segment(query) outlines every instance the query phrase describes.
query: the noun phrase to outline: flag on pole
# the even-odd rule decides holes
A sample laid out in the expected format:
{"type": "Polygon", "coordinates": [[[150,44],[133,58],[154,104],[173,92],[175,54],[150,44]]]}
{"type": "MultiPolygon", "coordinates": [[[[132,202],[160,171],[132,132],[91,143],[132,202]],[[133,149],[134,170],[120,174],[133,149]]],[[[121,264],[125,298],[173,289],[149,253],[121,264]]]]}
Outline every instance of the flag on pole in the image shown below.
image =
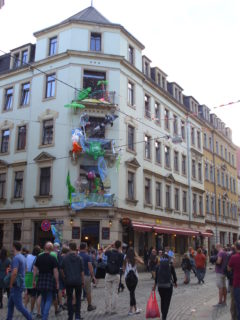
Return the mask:
{"type": "Polygon", "coordinates": [[[4,6],[5,2],[5,0],[0,0],[0,9],[4,6]]]}
{"type": "Polygon", "coordinates": [[[67,180],[66,178],[66,183],[68,190],[68,198],[70,205],[72,202],[72,193],[75,192],[75,189],[71,184],[69,171],[68,170],[67,180]]]}

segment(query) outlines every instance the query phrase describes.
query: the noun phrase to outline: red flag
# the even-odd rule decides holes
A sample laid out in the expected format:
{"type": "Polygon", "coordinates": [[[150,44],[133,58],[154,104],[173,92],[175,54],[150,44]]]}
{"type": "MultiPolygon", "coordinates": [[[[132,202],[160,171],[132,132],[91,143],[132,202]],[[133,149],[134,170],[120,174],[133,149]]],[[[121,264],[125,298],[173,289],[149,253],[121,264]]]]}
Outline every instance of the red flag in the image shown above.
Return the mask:
{"type": "Polygon", "coordinates": [[[0,0],[0,9],[4,6],[5,2],[4,0],[0,0]]]}

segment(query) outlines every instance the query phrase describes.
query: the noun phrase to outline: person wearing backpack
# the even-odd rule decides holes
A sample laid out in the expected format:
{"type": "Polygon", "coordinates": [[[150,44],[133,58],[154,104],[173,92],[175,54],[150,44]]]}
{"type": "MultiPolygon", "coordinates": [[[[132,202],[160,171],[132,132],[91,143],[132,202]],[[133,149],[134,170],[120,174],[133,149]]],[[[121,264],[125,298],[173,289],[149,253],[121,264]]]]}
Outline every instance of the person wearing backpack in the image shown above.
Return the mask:
{"type": "Polygon", "coordinates": [[[141,309],[137,308],[136,305],[135,291],[138,281],[137,263],[142,264],[144,264],[144,262],[136,253],[132,247],[129,247],[127,251],[126,256],[124,263],[124,268],[125,272],[124,273],[126,285],[130,293],[130,309],[128,313],[129,317],[130,315],[139,314],[141,311],[141,309]]]}
{"type": "Polygon", "coordinates": [[[157,268],[156,272],[155,283],[153,289],[155,291],[157,285],[161,301],[161,306],[162,320],[166,320],[170,304],[173,291],[173,284],[176,288],[177,286],[177,278],[174,266],[173,265],[170,261],[169,256],[165,253],[164,253],[157,268]]]}
{"type": "Polygon", "coordinates": [[[70,250],[63,259],[60,267],[61,273],[64,283],[66,287],[67,298],[68,316],[68,320],[73,320],[74,311],[73,310],[73,291],[75,291],[76,306],[75,313],[76,320],[81,320],[81,291],[84,284],[84,275],[82,258],[78,255],[77,250],[77,246],[75,242],[69,242],[69,248],[70,250]]]}
{"type": "Polygon", "coordinates": [[[121,241],[117,240],[113,245],[109,245],[105,250],[104,252],[107,257],[107,263],[105,281],[105,298],[106,314],[116,314],[116,307],[118,291],[118,287],[120,279],[120,268],[121,268],[123,264],[123,260],[124,256],[121,251],[121,241]]]}

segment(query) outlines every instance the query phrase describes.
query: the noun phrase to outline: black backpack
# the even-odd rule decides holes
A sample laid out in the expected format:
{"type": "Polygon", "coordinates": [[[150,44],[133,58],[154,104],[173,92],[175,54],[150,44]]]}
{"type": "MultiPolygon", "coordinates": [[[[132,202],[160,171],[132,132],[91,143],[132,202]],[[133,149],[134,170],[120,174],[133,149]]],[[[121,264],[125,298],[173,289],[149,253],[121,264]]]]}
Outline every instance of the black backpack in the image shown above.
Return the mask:
{"type": "Polygon", "coordinates": [[[80,286],[82,283],[82,279],[81,272],[83,272],[83,265],[82,258],[79,256],[75,255],[71,257],[67,255],[65,258],[65,264],[63,261],[64,266],[63,270],[64,270],[65,277],[64,281],[66,285],[71,286],[80,286]]]}
{"type": "Polygon", "coordinates": [[[118,251],[114,250],[113,249],[108,257],[107,261],[107,265],[106,272],[112,275],[119,274],[121,265],[120,257],[120,253],[118,251]]]}
{"type": "Polygon", "coordinates": [[[172,280],[171,267],[170,262],[168,258],[163,258],[160,260],[160,264],[158,268],[158,274],[157,272],[158,282],[158,287],[161,288],[170,288],[172,285],[172,280]]]}

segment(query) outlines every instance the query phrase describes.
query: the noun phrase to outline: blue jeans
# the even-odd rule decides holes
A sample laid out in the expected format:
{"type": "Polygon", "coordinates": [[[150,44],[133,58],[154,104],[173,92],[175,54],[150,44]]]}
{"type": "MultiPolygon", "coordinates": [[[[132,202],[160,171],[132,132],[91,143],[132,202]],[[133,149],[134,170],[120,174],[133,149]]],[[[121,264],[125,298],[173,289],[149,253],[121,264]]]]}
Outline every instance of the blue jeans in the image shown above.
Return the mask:
{"type": "Polygon", "coordinates": [[[203,281],[205,274],[205,269],[203,268],[198,268],[196,269],[197,277],[197,278],[199,282],[203,281]]]}
{"type": "Polygon", "coordinates": [[[7,320],[11,320],[13,319],[14,309],[14,305],[21,314],[28,320],[32,320],[32,317],[28,310],[23,306],[22,299],[22,295],[23,289],[16,287],[14,287],[10,290],[10,294],[8,302],[8,309],[7,320]]]}
{"type": "Polygon", "coordinates": [[[235,287],[234,290],[235,306],[236,304],[237,312],[238,316],[237,319],[240,320],[240,287],[235,287]]]}
{"type": "Polygon", "coordinates": [[[51,291],[41,291],[41,310],[42,320],[47,320],[48,318],[49,312],[52,304],[53,296],[53,292],[51,291]]]}

